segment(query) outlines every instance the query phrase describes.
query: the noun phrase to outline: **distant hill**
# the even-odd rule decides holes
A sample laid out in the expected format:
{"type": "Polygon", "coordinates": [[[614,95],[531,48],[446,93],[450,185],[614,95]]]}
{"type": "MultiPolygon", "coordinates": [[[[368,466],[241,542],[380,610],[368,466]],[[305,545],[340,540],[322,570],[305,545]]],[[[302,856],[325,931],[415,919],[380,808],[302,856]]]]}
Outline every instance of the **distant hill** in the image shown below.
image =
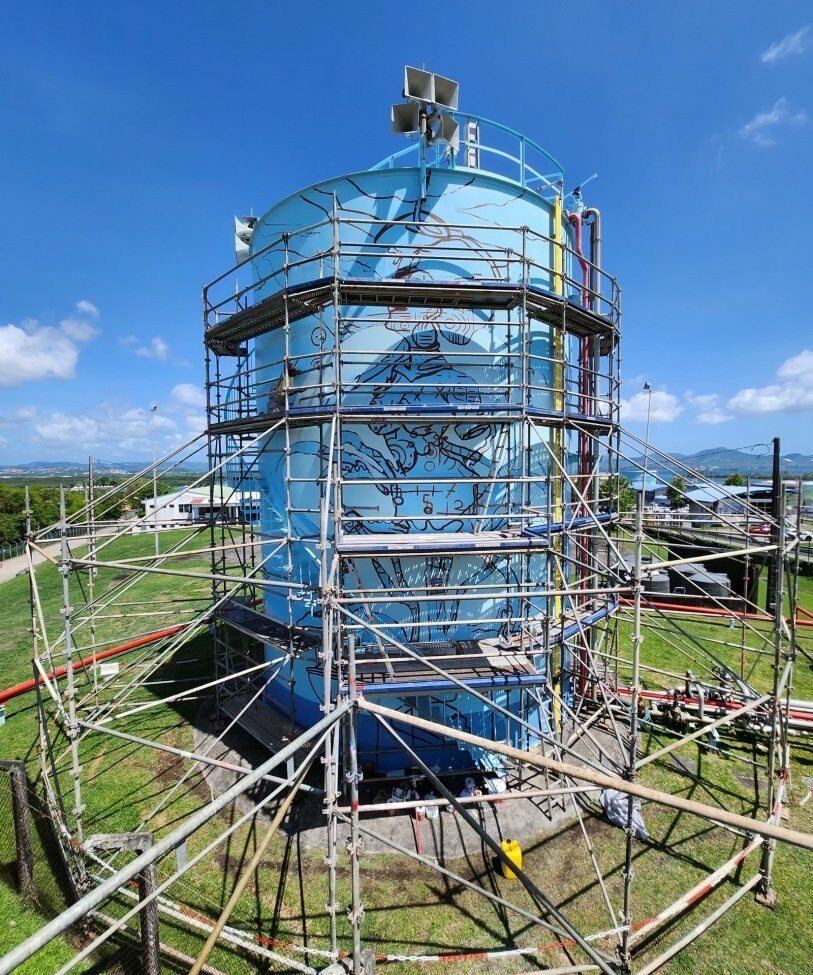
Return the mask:
{"type": "MultiPolygon", "coordinates": [[[[759,476],[771,476],[772,458],[770,447],[765,447],[762,455],[724,447],[715,447],[688,454],[676,453],[672,455],[682,465],[705,475],[714,477],[737,473],[759,476]]],[[[88,462],[70,461],[32,461],[18,464],[0,465],[0,478],[21,477],[54,477],[65,478],[86,476],[88,462]]],[[[813,454],[782,453],[782,474],[796,475],[813,472],[813,454]]],[[[97,462],[98,475],[128,475],[148,467],[150,460],[97,462]]],[[[657,453],[651,452],[647,459],[648,470],[666,473],[679,473],[681,467],[666,463],[657,453]]],[[[176,474],[204,472],[207,468],[205,461],[191,461],[172,471],[176,474]]],[[[625,473],[634,469],[622,461],[621,468],[625,473]]],[[[643,456],[633,458],[633,464],[643,464],[643,456]]]]}
{"type": "MultiPolygon", "coordinates": [[[[0,478],[31,477],[44,478],[51,477],[66,478],[87,476],[87,462],[69,461],[32,461],[23,463],[0,465],[0,478]]],[[[117,461],[105,462],[96,460],[96,476],[113,475],[130,475],[148,467],[152,461],[117,461]]],[[[173,470],[173,474],[200,473],[207,470],[207,464],[203,461],[190,461],[173,470]]]]}
{"type": "MultiPolygon", "coordinates": [[[[772,453],[769,447],[764,448],[764,453],[757,454],[724,447],[717,447],[703,450],[690,454],[676,454],[671,455],[682,465],[707,476],[723,476],[733,473],[739,473],[760,476],[770,476],[772,471],[772,453]]],[[[796,475],[813,472],[813,454],[782,453],[781,473],[796,475]]],[[[658,454],[650,454],[647,460],[648,468],[652,470],[679,472],[680,467],[668,464],[658,454]]],[[[634,458],[635,463],[643,463],[643,456],[634,458]]]]}

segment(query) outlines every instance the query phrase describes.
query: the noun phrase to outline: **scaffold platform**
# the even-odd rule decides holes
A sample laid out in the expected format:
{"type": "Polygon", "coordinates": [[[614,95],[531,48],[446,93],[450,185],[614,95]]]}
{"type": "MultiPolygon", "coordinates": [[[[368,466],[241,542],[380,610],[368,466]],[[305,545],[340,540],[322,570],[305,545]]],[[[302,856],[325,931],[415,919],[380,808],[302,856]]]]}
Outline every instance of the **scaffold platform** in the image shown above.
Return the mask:
{"type": "Polygon", "coordinates": [[[617,336],[617,330],[610,319],[579,304],[570,298],[552,293],[533,284],[465,279],[430,282],[405,279],[370,279],[329,276],[283,288],[256,303],[236,311],[208,326],[205,335],[207,344],[219,355],[239,355],[245,341],[275,329],[315,314],[329,303],[375,307],[408,307],[505,310],[524,307],[529,316],[555,326],[566,324],[569,333],[580,336],[598,336],[611,346],[617,336]]]}

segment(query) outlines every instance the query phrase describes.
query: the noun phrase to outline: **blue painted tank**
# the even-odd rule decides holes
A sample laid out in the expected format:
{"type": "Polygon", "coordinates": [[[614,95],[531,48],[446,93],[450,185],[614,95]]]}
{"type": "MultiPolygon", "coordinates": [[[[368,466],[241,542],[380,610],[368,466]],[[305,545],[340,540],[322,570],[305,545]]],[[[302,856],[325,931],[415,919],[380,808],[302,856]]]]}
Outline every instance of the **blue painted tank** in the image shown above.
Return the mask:
{"type": "MultiPolygon", "coordinates": [[[[540,631],[553,606],[541,597],[536,621],[532,601],[518,593],[551,585],[555,573],[545,545],[535,542],[533,527],[564,518],[573,500],[550,455],[572,472],[578,460],[574,435],[557,426],[522,422],[528,415],[561,417],[576,341],[557,339],[554,325],[525,315],[521,300],[501,300],[521,283],[542,292],[573,291],[552,239],[569,240],[566,220],[557,228],[555,202],[517,180],[471,168],[388,166],[319,182],[279,202],[259,219],[250,238],[256,303],[285,292],[291,325],[265,332],[254,339],[251,395],[257,412],[287,419],[264,443],[255,480],[263,494],[262,519],[266,579],[304,586],[299,591],[265,590],[265,613],[282,625],[313,637],[312,649],[304,651],[267,687],[266,698],[307,726],[319,717],[322,698],[320,540],[323,495],[332,496],[326,535],[334,589],[359,621],[356,634],[361,680],[388,677],[378,664],[364,669],[365,654],[381,657],[382,637],[394,658],[399,645],[452,658],[475,653],[483,665],[465,680],[536,728],[548,728],[544,654],[532,658],[522,681],[510,667],[502,681],[500,656],[521,631],[540,631]],[[434,289],[482,288],[483,306],[433,300],[434,289]],[[423,304],[398,300],[398,288],[408,285],[412,296],[424,285],[423,304]],[[337,280],[357,282],[352,304],[335,290],[337,280]]],[[[503,717],[432,673],[389,689],[386,703],[490,737],[530,744],[528,728],[508,728],[503,717]]],[[[375,727],[362,719],[358,730],[362,759],[381,768],[404,765],[375,727]]],[[[486,760],[436,739],[418,736],[413,742],[447,768],[486,760]]],[[[562,537],[557,550],[566,555],[568,542],[562,537]]]]}

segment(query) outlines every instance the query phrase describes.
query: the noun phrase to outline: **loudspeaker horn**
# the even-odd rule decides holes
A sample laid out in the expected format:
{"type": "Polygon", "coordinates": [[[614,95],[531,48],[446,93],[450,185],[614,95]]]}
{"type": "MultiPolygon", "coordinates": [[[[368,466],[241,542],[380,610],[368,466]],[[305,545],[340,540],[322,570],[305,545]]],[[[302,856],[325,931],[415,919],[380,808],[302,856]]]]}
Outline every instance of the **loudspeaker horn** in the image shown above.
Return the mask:
{"type": "Polygon", "coordinates": [[[436,74],[433,77],[434,96],[433,101],[438,105],[453,110],[458,109],[459,91],[459,84],[452,80],[436,74]]]}
{"type": "Polygon", "coordinates": [[[391,131],[395,133],[414,133],[420,131],[420,105],[414,102],[393,104],[391,112],[391,131]]]}
{"type": "Polygon", "coordinates": [[[406,98],[430,103],[435,101],[434,75],[426,71],[412,67],[405,66],[405,77],[403,94],[406,98]]]}
{"type": "Polygon", "coordinates": [[[450,146],[453,152],[457,152],[460,144],[459,127],[458,123],[449,116],[444,114],[441,119],[438,135],[439,138],[447,142],[450,146]]]}

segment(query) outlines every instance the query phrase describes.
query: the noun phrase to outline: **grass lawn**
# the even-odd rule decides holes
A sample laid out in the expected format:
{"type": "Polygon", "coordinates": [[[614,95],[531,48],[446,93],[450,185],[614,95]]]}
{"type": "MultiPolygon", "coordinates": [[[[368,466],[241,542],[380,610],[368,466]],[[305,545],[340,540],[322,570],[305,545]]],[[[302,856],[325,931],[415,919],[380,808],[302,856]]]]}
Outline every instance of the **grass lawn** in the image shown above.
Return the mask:
{"type": "MultiPolygon", "coordinates": [[[[421,865],[391,855],[369,855],[362,857],[363,943],[398,954],[473,951],[506,945],[546,945],[558,939],[421,865]]],[[[797,850],[779,847],[774,875],[780,903],[774,912],[756,905],[750,896],[709,933],[673,961],[668,971],[701,975],[745,975],[752,972],[798,975],[809,971],[813,929],[813,894],[809,880],[813,857],[797,850]]],[[[149,826],[159,837],[209,799],[209,788],[198,773],[168,797],[188,763],[167,754],[93,733],[82,740],[80,750],[86,806],[83,817],[85,834],[132,830],[153,813],[149,826]]],[[[254,886],[242,897],[230,924],[252,934],[324,949],[329,928],[323,853],[305,847],[296,835],[275,837],[254,886]]],[[[647,803],[643,811],[653,841],[635,844],[634,922],[664,908],[742,846],[739,838],[698,819],[647,803]]],[[[731,758],[705,753],[695,745],[684,746],[675,757],[646,766],[642,782],[748,814],[755,810],[754,758],[764,759],[747,736],[731,734],[724,741],[731,758]]],[[[599,932],[612,926],[577,824],[552,837],[541,837],[526,846],[524,864],[529,874],[583,932],[599,932]]],[[[42,820],[37,831],[36,902],[24,906],[13,891],[13,846],[8,829],[0,843],[0,953],[9,949],[67,903],[55,847],[42,820]]],[[[99,624],[98,637],[113,641],[190,617],[207,591],[205,581],[151,575],[141,580],[99,624]]],[[[190,911],[215,918],[264,827],[249,822],[168,891],[190,911]]],[[[31,674],[27,577],[0,585],[0,627],[3,633],[4,687],[31,674]]],[[[211,675],[211,648],[204,632],[184,645],[130,700],[143,704],[211,675]]],[[[121,730],[183,748],[193,747],[191,724],[202,702],[194,700],[140,712],[122,721],[121,730]]],[[[0,757],[25,759],[33,783],[39,772],[35,751],[37,728],[32,696],[10,701],[0,736],[0,757]]],[[[625,836],[592,812],[584,817],[614,910],[620,912],[625,836]]],[[[692,640],[652,625],[645,630],[643,662],[679,675],[689,666],[702,677],[700,654],[690,664],[692,640]]],[[[518,883],[502,878],[486,854],[448,865],[454,870],[532,911],[535,906],[518,883]]],[[[525,972],[567,962],[567,955],[556,946],[521,958],[450,966],[456,972],[525,972]]],[[[801,777],[813,774],[810,751],[802,743],[794,756],[790,826],[813,832],[813,802],[799,806],[806,792],[801,777]]],[[[653,957],[732,893],[736,885],[727,881],[693,913],[674,922],[666,940],[654,940],[642,957],[653,957]]],[[[727,628],[707,620],[691,626],[691,635],[736,670],[740,667],[740,651],[720,645],[732,637],[727,628]]],[[[60,581],[55,568],[45,564],[36,573],[51,640],[59,633],[60,581]]],[[[164,916],[161,922],[162,939],[178,951],[196,956],[204,937],[164,916]]],[[[117,944],[81,971],[135,972],[132,944],[117,944]]],[[[341,948],[349,949],[351,932],[343,909],[350,902],[349,861],[343,848],[339,855],[338,925],[341,948]]],[[[19,971],[52,974],[75,950],[59,939],[19,971]]],[[[210,964],[228,974],[258,971],[257,963],[222,945],[210,956],[210,964]]],[[[229,811],[191,837],[185,854],[191,859],[237,815],[229,811]]],[[[152,536],[138,536],[109,546],[116,561],[151,552],[152,536]]],[[[758,687],[769,686],[771,658],[745,650],[749,679],[758,687]]],[[[66,740],[55,724],[50,728],[65,796],[70,796],[66,740]]],[[[813,673],[802,657],[797,670],[795,695],[813,698],[813,673]]],[[[119,570],[100,570],[95,593],[126,581],[119,570]]],[[[120,681],[154,650],[123,657],[120,681]]],[[[647,687],[673,687],[675,679],[645,671],[647,687]]],[[[656,749],[668,740],[659,729],[649,729],[643,748],[656,749]]],[[[764,628],[745,634],[746,647],[761,648],[764,628]]],[[[619,624],[619,645],[628,656],[629,623],[619,624]]],[[[413,963],[381,966],[395,975],[416,971],[413,963]]],[[[174,866],[174,856],[159,864],[159,877],[168,877],[174,866]]],[[[430,975],[451,970],[449,964],[421,966],[430,975]]],[[[204,568],[203,558],[191,555],[185,564],[191,569],[204,568]]],[[[106,913],[120,914],[126,899],[106,905],[106,913]]],[[[813,611],[813,588],[805,582],[803,598],[813,611]]],[[[81,676],[83,693],[92,694],[91,673],[81,676]]],[[[757,868],[759,859],[750,858],[741,881],[757,868]]],[[[206,546],[205,537],[187,542],[186,549],[206,546]]],[[[764,782],[758,782],[757,800],[764,802],[764,782]]],[[[162,534],[162,547],[181,539],[162,534]]],[[[309,961],[319,969],[327,962],[311,957],[309,961]]],[[[167,961],[165,971],[186,970],[167,961]]],[[[76,643],[87,643],[80,627],[76,643]]],[[[612,939],[598,943],[612,951],[612,939]]]]}

